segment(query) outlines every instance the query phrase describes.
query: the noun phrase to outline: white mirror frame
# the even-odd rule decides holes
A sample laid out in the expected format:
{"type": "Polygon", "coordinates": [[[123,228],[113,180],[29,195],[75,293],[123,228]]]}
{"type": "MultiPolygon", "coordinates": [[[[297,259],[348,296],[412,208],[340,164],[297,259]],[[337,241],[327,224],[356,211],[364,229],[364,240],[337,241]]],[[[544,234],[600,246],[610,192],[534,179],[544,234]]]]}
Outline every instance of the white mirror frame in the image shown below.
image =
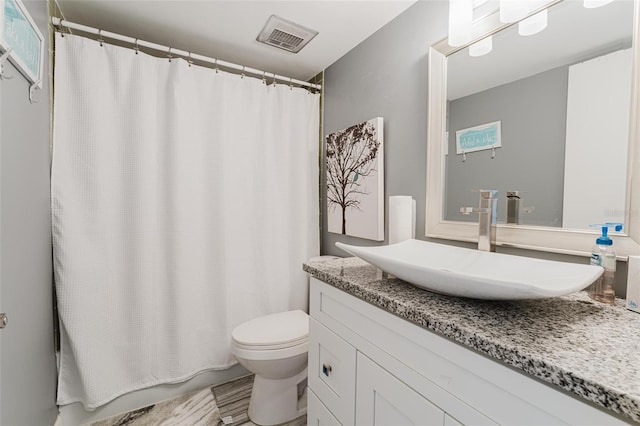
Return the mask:
{"type": "MultiPolygon", "coordinates": [[[[497,12],[474,23],[474,33],[477,37],[467,45],[454,48],[449,46],[446,39],[430,47],[429,51],[428,112],[427,182],[425,236],[432,238],[474,242],[478,240],[478,222],[446,221],[443,217],[445,169],[444,145],[446,138],[447,64],[448,56],[489,35],[494,34],[514,24],[500,24],[497,12]]],[[[640,118],[640,43],[640,0],[634,0],[632,87],[630,111],[630,120],[625,219],[625,234],[613,234],[614,246],[619,260],[627,261],[628,255],[640,255],[640,118]]],[[[496,244],[500,246],[584,256],[589,256],[597,234],[593,231],[517,225],[498,224],[496,232],[496,244]]],[[[542,8],[550,7],[563,0],[556,0],[542,8]]],[[[490,188],[469,188],[473,189],[492,189],[490,188]]]]}

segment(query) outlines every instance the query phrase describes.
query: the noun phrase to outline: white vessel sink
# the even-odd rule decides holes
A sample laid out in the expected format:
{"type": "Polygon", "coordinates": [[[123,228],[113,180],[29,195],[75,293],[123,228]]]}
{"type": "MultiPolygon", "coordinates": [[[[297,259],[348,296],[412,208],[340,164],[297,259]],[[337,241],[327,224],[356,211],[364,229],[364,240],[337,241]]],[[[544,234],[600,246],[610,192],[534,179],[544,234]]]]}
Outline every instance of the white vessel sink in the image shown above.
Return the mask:
{"type": "Polygon", "coordinates": [[[603,272],[603,267],[544,260],[475,250],[417,240],[407,240],[400,243],[386,246],[370,247],[353,246],[336,242],[337,247],[368,262],[393,275],[416,286],[431,291],[448,295],[479,299],[496,300],[534,299],[560,296],[582,290],[599,278],[603,272]]]}

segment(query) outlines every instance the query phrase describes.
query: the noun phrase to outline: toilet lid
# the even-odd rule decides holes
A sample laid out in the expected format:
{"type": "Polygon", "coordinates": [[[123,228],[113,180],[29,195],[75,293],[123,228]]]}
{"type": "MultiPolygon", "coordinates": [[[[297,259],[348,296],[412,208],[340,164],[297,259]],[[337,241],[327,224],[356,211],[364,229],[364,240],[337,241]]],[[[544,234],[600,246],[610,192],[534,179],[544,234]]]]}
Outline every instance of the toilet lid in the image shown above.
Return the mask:
{"type": "Polygon", "coordinates": [[[259,317],[242,324],[235,328],[232,333],[232,337],[234,341],[244,346],[267,347],[280,347],[293,346],[308,339],[308,315],[304,312],[300,310],[296,310],[259,317]]]}

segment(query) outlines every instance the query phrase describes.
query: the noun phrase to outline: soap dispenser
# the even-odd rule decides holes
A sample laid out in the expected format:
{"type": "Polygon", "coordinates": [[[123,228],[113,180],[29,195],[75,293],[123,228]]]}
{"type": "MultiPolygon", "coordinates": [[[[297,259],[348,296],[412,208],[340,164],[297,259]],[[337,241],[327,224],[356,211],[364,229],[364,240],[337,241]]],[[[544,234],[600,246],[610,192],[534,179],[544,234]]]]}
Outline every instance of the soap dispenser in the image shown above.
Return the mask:
{"type": "Polygon", "coordinates": [[[609,228],[613,228],[617,232],[621,231],[623,225],[618,223],[607,223],[603,224],[593,225],[601,228],[601,236],[596,239],[596,243],[593,247],[591,257],[591,264],[603,267],[604,271],[603,275],[590,286],[586,290],[589,296],[593,299],[600,302],[608,304],[614,304],[615,300],[615,283],[616,261],[616,255],[613,249],[613,241],[608,235],[609,228]]]}

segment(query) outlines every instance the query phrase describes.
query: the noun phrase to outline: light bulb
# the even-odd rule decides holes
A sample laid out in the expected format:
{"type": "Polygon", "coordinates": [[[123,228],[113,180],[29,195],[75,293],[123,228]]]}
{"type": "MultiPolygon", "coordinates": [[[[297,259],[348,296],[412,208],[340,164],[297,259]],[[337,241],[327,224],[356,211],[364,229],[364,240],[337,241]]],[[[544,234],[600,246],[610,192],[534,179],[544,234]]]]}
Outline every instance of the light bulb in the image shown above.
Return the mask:
{"type": "Polygon", "coordinates": [[[547,27],[548,20],[548,16],[547,9],[542,11],[523,20],[519,22],[518,27],[518,31],[521,36],[526,36],[533,35],[543,30],[547,27]]]}
{"type": "Polygon", "coordinates": [[[506,23],[511,23],[516,22],[520,20],[526,16],[528,12],[528,4],[526,1],[516,0],[500,0],[499,5],[499,18],[501,22],[506,23]]]}
{"type": "Polygon", "coordinates": [[[469,46],[469,55],[474,57],[482,56],[491,52],[492,48],[492,38],[493,37],[489,36],[469,46]]]}
{"type": "Polygon", "coordinates": [[[473,4],[473,0],[449,0],[449,33],[448,44],[453,47],[460,46],[470,42],[472,38],[472,26],[473,4]]]}

